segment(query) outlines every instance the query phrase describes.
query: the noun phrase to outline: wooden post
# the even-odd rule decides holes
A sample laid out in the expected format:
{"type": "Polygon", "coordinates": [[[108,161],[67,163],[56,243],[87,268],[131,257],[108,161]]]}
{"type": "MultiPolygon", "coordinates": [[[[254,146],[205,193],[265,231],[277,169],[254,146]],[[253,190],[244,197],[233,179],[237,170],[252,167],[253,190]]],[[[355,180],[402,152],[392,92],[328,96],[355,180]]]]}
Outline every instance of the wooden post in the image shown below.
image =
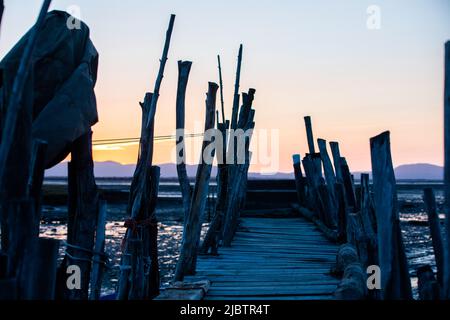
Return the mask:
{"type": "Polygon", "coordinates": [[[398,207],[398,202],[396,188],[396,183],[392,161],[390,145],[390,132],[384,132],[370,140],[373,180],[374,203],[377,221],[379,260],[379,265],[381,269],[382,298],[387,300],[412,299],[411,285],[407,261],[403,243],[400,225],[398,207]]]}
{"type": "Polygon", "coordinates": [[[55,297],[57,263],[59,252],[59,248],[60,244],[58,240],[50,239],[40,238],[33,244],[33,250],[27,260],[27,264],[26,269],[29,274],[27,281],[26,295],[24,299],[31,300],[53,300],[55,297]]]}
{"type": "MultiPolygon", "coordinates": [[[[149,115],[147,119],[147,129],[150,128],[152,122],[154,118],[156,112],[157,104],[159,97],[159,93],[162,82],[164,75],[165,66],[168,59],[168,54],[170,46],[170,43],[174,25],[176,15],[172,14],[170,18],[168,29],[166,33],[166,37],[162,57],[160,60],[160,66],[155,85],[152,98],[151,105],[149,109],[149,115]]],[[[154,152],[152,147],[150,153],[154,152]]],[[[150,159],[152,159],[152,155],[150,155],[150,159]]]]}
{"type": "Polygon", "coordinates": [[[343,183],[343,177],[341,167],[341,156],[340,152],[339,143],[337,142],[330,142],[330,148],[332,153],[334,166],[336,177],[337,183],[343,183]]]}
{"type": "Polygon", "coordinates": [[[432,188],[425,188],[424,191],[424,197],[423,197],[426,208],[432,241],[434,251],[435,259],[437,270],[437,278],[441,286],[443,286],[444,257],[444,252],[443,248],[442,235],[440,225],[440,220],[436,208],[436,202],[434,193],[432,188]]]}
{"type": "Polygon", "coordinates": [[[75,141],[72,147],[71,158],[69,165],[68,181],[69,199],[69,214],[66,257],[66,263],[61,266],[78,265],[81,270],[81,290],[68,290],[66,287],[65,294],[66,298],[70,300],[87,300],[90,278],[92,251],[94,248],[94,243],[98,211],[98,205],[99,197],[94,175],[94,164],[92,156],[92,132],[89,132],[75,141]]]}
{"type": "MultiPolygon", "coordinates": [[[[197,171],[196,182],[193,193],[189,215],[184,227],[183,238],[180,255],[176,268],[174,279],[177,281],[182,281],[185,275],[191,275],[195,273],[197,253],[199,246],[201,227],[201,219],[204,212],[209,185],[212,163],[206,163],[204,157],[204,153],[209,144],[206,135],[202,145],[201,159],[197,171]]],[[[205,133],[214,128],[215,122],[216,94],[219,86],[215,83],[210,82],[208,90],[206,106],[205,133]]]]}
{"type": "MultiPolygon", "coordinates": [[[[29,196],[35,200],[35,213],[36,225],[40,225],[41,211],[41,200],[42,186],[44,178],[45,170],[45,157],[48,145],[47,142],[40,140],[34,140],[33,142],[31,154],[30,173],[28,183],[28,191],[27,196],[29,196]]],[[[35,230],[39,233],[39,229],[35,230]]],[[[36,234],[37,237],[40,234],[36,234]]]]}
{"type": "Polygon", "coordinates": [[[6,212],[7,222],[9,228],[7,244],[8,265],[7,267],[6,278],[16,278],[17,282],[17,292],[19,299],[24,299],[26,296],[28,281],[30,276],[28,266],[29,256],[33,251],[32,245],[37,239],[33,237],[36,227],[34,218],[34,201],[31,199],[21,199],[19,200],[11,200],[7,202],[2,209],[6,212]]]}
{"type": "Polygon", "coordinates": [[[347,201],[348,206],[352,208],[356,208],[356,198],[354,186],[352,176],[349,167],[345,158],[341,158],[341,170],[343,178],[343,182],[345,190],[347,201]]]}
{"type": "Polygon", "coordinates": [[[419,267],[417,271],[418,282],[419,300],[429,300],[433,301],[440,300],[440,293],[439,284],[436,280],[434,273],[430,265],[424,265],[426,266],[419,267]]]}
{"type": "Polygon", "coordinates": [[[171,15],[167,32],[163,51],[153,93],[147,93],[145,97],[144,101],[141,105],[143,112],[139,156],[130,191],[130,196],[127,211],[130,217],[126,224],[128,228],[124,239],[125,245],[124,252],[121,263],[121,273],[117,290],[117,299],[141,299],[146,295],[145,286],[145,278],[142,273],[143,271],[139,264],[140,259],[143,259],[142,255],[144,251],[139,248],[139,244],[127,246],[129,236],[136,238],[136,226],[141,227],[152,219],[148,217],[152,202],[152,193],[156,192],[152,188],[152,180],[151,180],[153,168],[154,123],[160,89],[164,75],[165,66],[167,61],[171,38],[175,19],[175,15],[171,15]],[[130,276],[135,281],[139,281],[143,285],[134,283],[132,287],[130,284],[130,276]]]}
{"type": "Polygon", "coordinates": [[[335,186],[335,190],[338,206],[338,237],[340,242],[344,242],[347,238],[347,206],[346,202],[344,186],[340,183],[336,183],[335,186]]]}
{"type": "MultiPolygon", "coordinates": [[[[222,72],[220,55],[217,56],[218,62],[219,78],[220,96],[221,105],[222,119],[222,123],[226,123],[225,111],[224,106],[224,100],[223,87],[222,72]]],[[[217,115],[217,120],[219,123],[219,118],[217,115]]],[[[225,146],[225,141],[224,144],[225,146]]]]}
{"type": "Polygon", "coordinates": [[[314,139],[312,126],[311,117],[309,116],[305,116],[304,119],[306,129],[307,139],[309,150],[309,152],[311,155],[316,153],[315,150],[314,143],[314,139]]]}
{"type": "Polygon", "coordinates": [[[160,277],[158,255],[158,222],[156,216],[156,208],[159,189],[160,175],[160,167],[154,166],[151,171],[151,190],[149,211],[150,225],[148,229],[148,240],[145,240],[144,254],[147,260],[150,260],[149,270],[146,270],[146,274],[148,274],[148,278],[144,296],[149,299],[155,298],[160,292],[160,277]]]}
{"type": "Polygon", "coordinates": [[[106,264],[106,260],[104,256],[105,242],[105,233],[107,210],[107,203],[103,200],[99,200],[99,209],[95,239],[94,252],[91,279],[89,300],[99,300],[101,291],[102,277],[103,276],[104,264],[106,264]]]}
{"type": "Polygon", "coordinates": [[[444,297],[450,300],[450,41],[445,42],[445,72],[444,95],[444,168],[444,181],[445,189],[444,187],[445,203],[444,207],[446,218],[446,249],[444,267],[444,297]]]}
{"type": "Polygon", "coordinates": [[[320,152],[320,156],[322,161],[329,196],[330,208],[331,212],[330,213],[334,220],[338,219],[337,218],[337,208],[336,203],[335,188],[336,178],[331,161],[328,154],[326,145],[326,141],[322,139],[318,139],[317,141],[320,152]]]}
{"type": "Polygon", "coordinates": [[[303,176],[301,165],[301,156],[297,154],[293,156],[293,161],[294,169],[295,181],[297,193],[298,200],[300,205],[305,207],[306,205],[306,196],[305,179],[303,176]]]}
{"type": "Polygon", "coordinates": [[[332,202],[331,197],[328,191],[328,187],[322,184],[318,186],[317,191],[320,207],[318,208],[321,217],[326,226],[334,230],[337,226],[335,215],[335,207],[332,202]]]}
{"type": "Polygon", "coordinates": [[[239,97],[240,77],[241,72],[242,56],[243,48],[242,43],[239,48],[237,67],[235,85],[234,92],[234,96],[232,109],[231,128],[231,129],[236,130],[237,126],[238,114],[240,95],[239,97]]]}
{"type": "Polygon", "coordinates": [[[178,178],[182,195],[183,205],[185,214],[184,216],[185,222],[189,212],[192,190],[186,168],[185,141],[185,136],[184,132],[185,128],[185,99],[190,70],[193,62],[187,61],[178,61],[178,68],[179,72],[176,105],[176,120],[177,138],[176,142],[177,146],[177,170],[178,178]]]}
{"type": "Polygon", "coordinates": [[[378,265],[378,259],[376,227],[376,220],[373,213],[372,203],[369,185],[369,174],[361,174],[361,193],[360,210],[361,222],[363,227],[364,233],[368,240],[368,265],[378,265]]]}

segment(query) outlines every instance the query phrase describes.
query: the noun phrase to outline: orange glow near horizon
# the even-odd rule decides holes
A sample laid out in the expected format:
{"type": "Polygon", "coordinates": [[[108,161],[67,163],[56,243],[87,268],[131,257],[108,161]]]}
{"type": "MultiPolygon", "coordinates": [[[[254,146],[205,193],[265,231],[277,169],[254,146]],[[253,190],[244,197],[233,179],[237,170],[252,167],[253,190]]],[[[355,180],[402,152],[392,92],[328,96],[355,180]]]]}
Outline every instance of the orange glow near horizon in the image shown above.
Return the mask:
{"type": "MultiPolygon", "coordinates": [[[[137,0],[130,2],[99,0],[95,1],[77,0],[82,20],[89,25],[92,39],[100,55],[96,92],[100,122],[93,127],[94,139],[136,138],[140,136],[141,110],[139,104],[146,92],[153,90],[169,16],[173,12],[177,16],[156,115],[155,135],[172,135],[175,130],[175,107],[178,71],[176,61],[193,60],[187,93],[186,110],[186,129],[195,134],[203,130],[205,102],[208,81],[218,81],[217,54],[221,54],[226,110],[229,119],[232,101],[237,52],[240,42],[244,45],[241,92],[255,87],[256,130],[279,130],[279,151],[272,150],[274,158],[279,158],[278,172],[292,172],[292,154],[308,152],[303,117],[311,115],[315,137],[338,142],[353,171],[370,170],[369,138],[390,129],[394,165],[413,163],[443,164],[443,68],[444,44],[450,37],[450,2],[446,0],[422,1],[418,0],[376,1],[382,12],[381,30],[368,30],[366,8],[373,3],[367,0],[351,0],[343,2],[328,0],[311,1],[287,0],[280,5],[273,1],[250,0],[221,2],[202,0],[191,2],[180,0],[155,1],[137,0]]],[[[4,56],[33,23],[41,0],[19,1],[6,0],[0,45],[0,55],[4,56]]],[[[136,163],[138,145],[126,145],[107,150],[94,150],[95,161],[114,161],[124,164],[136,163]]],[[[154,164],[172,163],[172,151],[175,141],[155,143],[154,164]]],[[[74,3],[70,0],[53,0],[52,9],[65,10],[74,3]]],[[[188,149],[189,163],[197,163],[200,155],[197,151],[188,149]]],[[[250,170],[258,172],[263,166],[255,163],[250,170]]]]}

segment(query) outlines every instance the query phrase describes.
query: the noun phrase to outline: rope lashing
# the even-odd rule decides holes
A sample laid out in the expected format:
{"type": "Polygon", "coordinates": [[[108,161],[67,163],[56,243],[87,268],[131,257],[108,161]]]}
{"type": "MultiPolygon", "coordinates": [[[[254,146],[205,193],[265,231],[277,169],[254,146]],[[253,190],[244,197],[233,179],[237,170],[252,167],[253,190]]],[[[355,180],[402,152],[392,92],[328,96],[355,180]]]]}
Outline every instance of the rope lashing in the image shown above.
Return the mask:
{"type": "Polygon", "coordinates": [[[127,230],[121,244],[121,248],[123,252],[124,251],[126,246],[127,239],[128,239],[129,232],[130,230],[133,235],[136,235],[139,228],[152,227],[154,227],[158,225],[154,217],[150,217],[142,220],[138,220],[134,218],[130,218],[124,221],[124,227],[128,229],[127,230]]]}

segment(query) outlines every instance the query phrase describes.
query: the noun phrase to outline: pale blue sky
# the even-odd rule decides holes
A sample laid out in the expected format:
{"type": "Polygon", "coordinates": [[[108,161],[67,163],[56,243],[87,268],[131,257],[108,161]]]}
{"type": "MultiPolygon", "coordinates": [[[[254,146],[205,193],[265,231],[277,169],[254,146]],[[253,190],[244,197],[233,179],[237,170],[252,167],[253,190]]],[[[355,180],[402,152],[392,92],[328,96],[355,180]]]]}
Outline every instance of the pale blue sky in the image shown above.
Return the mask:
{"type": "MultiPolygon", "coordinates": [[[[177,70],[176,61],[180,59],[194,61],[188,95],[188,127],[203,119],[204,94],[209,80],[217,81],[216,54],[222,54],[227,108],[230,108],[237,50],[240,43],[244,44],[242,90],[256,87],[257,128],[280,128],[282,171],[290,170],[291,153],[307,151],[302,119],[305,114],[312,115],[317,136],[339,140],[353,170],[364,170],[370,168],[369,138],[386,129],[391,129],[395,163],[427,162],[442,164],[443,52],[444,42],[450,38],[450,0],[360,0],[278,1],[230,0],[226,1],[70,0],[54,0],[51,8],[64,10],[71,5],[80,6],[82,19],[90,26],[92,38],[100,54],[100,70],[97,91],[101,121],[94,129],[96,138],[139,136],[140,112],[137,102],[148,91],[152,90],[170,13],[178,14],[158,111],[157,133],[168,134],[173,132],[177,70]],[[367,15],[366,10],[369,5],[378,5],[381,10],[381,30],[368,30],[366,26],[367,15]]],[[[6,53],[35,20],[42,0],[6,0],[0,43],[0,57],[6,53]]],[[[123,162],[130,162],[128,155],[135,149],[116,155],[123,162]]],[[[97,154],[98,158],[104,160],[106,155],[97,154]]]]}

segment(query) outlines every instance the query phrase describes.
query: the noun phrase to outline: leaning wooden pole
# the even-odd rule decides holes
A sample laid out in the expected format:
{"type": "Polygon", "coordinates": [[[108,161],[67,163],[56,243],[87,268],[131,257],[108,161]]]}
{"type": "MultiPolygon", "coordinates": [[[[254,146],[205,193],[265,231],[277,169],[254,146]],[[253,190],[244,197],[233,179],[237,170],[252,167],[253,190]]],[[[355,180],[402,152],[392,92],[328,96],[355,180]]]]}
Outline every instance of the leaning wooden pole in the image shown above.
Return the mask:
{"type": "Polygon", "coordinates": [[[450,41],[445,42],[445,72],[444,95],[444,167],[444,183],[445,207],[444,207],[446,218],[446,252],[445,259],[444,282],[444,296],[448,299],[450,299],[450,41]]]}
{"type": "MultiPolygon", "coordinates": [[[[222,119],[222,123],[226,123],[226,119],[225,112],[224,103],[223,84],[222,72],[221,61],[220,55],[217,56],[218,62],[219,78],[220,96],[221,105],[222,119]]],[[[217,117],[217,121],[219,122],[219,117],[217,117]]]]}
{"type": "Polygon", "coordinates": [[[138,161],[130,190],[130,196],[127,211],[130,218],[124,223],[127,228],[122,247],[123,251],[121,266],[121,272],[117,289],[116,299],[120,300],[149,298],[148,294],[155,290],[147,287],[150,281],[155,284],[155,280],[148,280],[153,275],[145,270],[141,262],[151,260],[154,255],[154,227],[156,223],[153,217],[156,200],[155,193],[157,194],[155,179],[159,182],[159,170],[152,166],[154,141],[154,123],[159,93],[163,78],[175,19],[175,15],[171,15],[165,41],[162,57],[160,61],[160,66],[153,93],[146,93],[144,101],[141,105],[142,109],[142,123],[140,145],[138,161]]]}
{"type": "Polygon", "coordinates": [[[160,66],[155,85],[154,89],[147,122],[147,128],[151,127],[151,122],[156,112],[157,103],[159,98],[159,93],[162,82],[164,75],[165,66],[168,59],[168,55],[175,19],[176,16],[173,13],[170,18],[168,29],[166,33],[166,37],[162,57],[160,61],[160,66]]]}
{"type": "Polygon", "coordinates": [[[384,132],[370,140],[372,165],[374,201],[377,223],[378,238],[379,264],[381,271],[382,298],[386,300],[391,300],[412,299],[411,285],[408,266],[401,232],[397,198],[396,183],[392,161],[390,143],[390,132],[384,132]]]}
{"type": "Polygon", "coordinates": [[[231,125],[231,129],[236,130],[237,126],[238,117],[238,113],[240,100],[239,90],[240,84],[240,79],[241,71],[242,59],[243,45],[241,44],[239,49],[237,67],[235,84],[232,111],[231,125]]]}
{"type": "Polygon", "coordinates": [[[9,98],[8,106],[6,111],[5,126],[2,133],[0,149],[0,185],[3,185],[7,160],[14,142],[14,137],[18,115],[22,106],[21,102],[30,67],[31,66],[33,53],[36,45],[39,33],[45,23],[45,19],[52,0],[45,0],[41,8],[36,24],[35,24],[28,40],[21,59],[9,98]]]}
{"type": "Polygon", "coordinates": [[[176,105],[176,126],[177,132],[176,136],[177,162],[176,166],[177,168],[177,173],[183,200],[184,216],[185,222],[189,211],[192,191],[186,169],[185,126],[185,101],[187,85],[192,64],[190,61],[178,61],[178,68],[179,72],[176,105]]]}
{"type": "Polygon", "coordinates": [[[343,181],[343,177],[341,169],[341,161],[340,163],[341,157],[340,150],[338,142],[331,142],[329,143],[333,158],[333,162],[336,176],[337,183],[342,183],[343,181]]]}
{"type": "Polygon", "coordinates": [[[310,116],[305,116],[304,119],[307,136],[307,140],[309,149],[309,153],[312,155],[315,154],[314,138],[313,133],[311,118],[310,116]]]}
{"type": "MultiPolygon", "coordinates": [[[[206,134],[202,146],[200,162],[197,171],[196,182],[192,197],[192,200],[189,214],[184,226],[183,237],[180,255],[176,268],[174,279],[181,282],[185,276],[194,274],[196,266],[197,254],[199,247],[202,218],[205,209],[212,165],[212,159],[205,159],[205,151],[210,143],[206,134]]],[[[219,86],[215,83],[210,82],[207,95],[206,106],[205,133],[210,132],[214,128],[215,122],[216,94],[219,86]]]]}

